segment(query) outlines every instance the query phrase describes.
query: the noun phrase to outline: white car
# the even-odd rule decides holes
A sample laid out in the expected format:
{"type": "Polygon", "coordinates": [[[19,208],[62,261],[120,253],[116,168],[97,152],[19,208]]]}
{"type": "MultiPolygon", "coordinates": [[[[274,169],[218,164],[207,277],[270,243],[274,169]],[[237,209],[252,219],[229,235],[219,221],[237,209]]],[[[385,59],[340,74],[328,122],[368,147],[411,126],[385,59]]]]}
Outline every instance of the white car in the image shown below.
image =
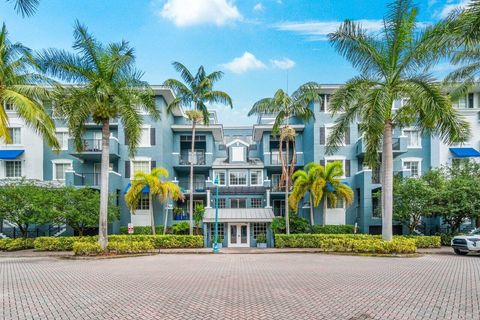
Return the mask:
{"type": "Polygon", "coordinates": [[[473,252],[480,253],[480,227],[471,231],[468,235],[464,235],[456,236],[451,240],[451,245],[455,253],[459,255],[465,255],[473,252]]]}

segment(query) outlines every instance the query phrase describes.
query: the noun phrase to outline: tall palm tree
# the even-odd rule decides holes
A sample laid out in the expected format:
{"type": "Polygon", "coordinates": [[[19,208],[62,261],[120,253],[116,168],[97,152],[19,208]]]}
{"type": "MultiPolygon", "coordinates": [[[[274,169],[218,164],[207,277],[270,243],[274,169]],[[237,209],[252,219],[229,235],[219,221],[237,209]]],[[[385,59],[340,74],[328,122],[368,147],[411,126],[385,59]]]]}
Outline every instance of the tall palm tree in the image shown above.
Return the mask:
{"type": "Polygon", "coordinates": [[[222,78],[223,74],[221,71],[215,71],[209,74],[206,73],[204,67],[200,66],[195,76],[180,62],[173,62],[174,69],[180,73],[183,82],[175,79],[169,79],[164,82],[165,85],[171,87],[176,94],[176,98],[168,105],[167,110],[171,111],[177,108],[182,107],[189,108],[186,112],[187,118],[191,121],[192,125],[191,155],[189,160],[190,168],[189,187],[190,191],[189,200],[189,212],[190,234],[193,235],[193,188],[195,148],[195,138],[196,126],[199,124],[209,125],[209,114],[207,104],[219,103],[233,107],[232,101],[229,95],[223,91],[213,90],[213,85],[222,78]]]}
{"type": "MultiPolygon", "coordinates": [[[[165,168],[159,167],[153,169],[150,173],[136,172],[130,188],[125,195],[125,200],[128,207],[134,214],[145,186],[149,188],[149,208],[151,221],[152,235],[156,235],[153,206],[153,198],[157,197],[161,203],[165,203],[170,199],[177,201],[184,198],[178,185],[170,181],[165,181],[161,178],[168,178],[168,172],[165,168]]],[[[167,221],[167,214],[165,214],[164,233],[165,233],[167,221]]]]}
{"type": "Polygon", "coordinates": [[[282,172],[280,184],[285,187],[285,207],[286,233],[289,234],[289,214],[288,205],[289,183],[295,168],[296,159],[295,144],[296,133],[294,128],[288,124],[291,117],[296,117],[306,122],[314,118],[314,112],[309,108],[313,102],[320,102],[320,97],[317,91],[318,85],[312,82],[301,85],[291,96],[281,89],[277,90],[272,98],[264,98],[256,102],[249,111],[248,116],[269,113],[275,113],[276,117],[272,128],[273,134],[278,134],[280,130],[280,138],[279,155],[282,168],[282,172]],[[291,160],[289,159],[290,143],[292,143],[293,149],[293,155],[291,160]],[[283,145],[285,141],[286,147],[286,157],[283,156],[283,145]]]}
{"type": "Polygon", "coordinates": [[[389,5],[389,12],[384,19],[384,27],[378,36],[371,35],[358,23],[346,20],[337,31],[329,35],[329,39],[334,48],[360,71],[360,75],[351,79],[333,95],[329,108],[334,115],[338,115],[333,131],[328,140],[328,152],[332,153],[341,145],[345,131],[351,123],[358,119],[366,146],[365,162],[372,167],[377,167],[379,158],[378,149],[382,144],[381,158],[382,178],[382,232],[384,240],[392,240],[393,163],[392,132],[394,127],[415,126],[428,133],[440,136],[445,142],[449,143],[463,139],[468,132],[468,126],[464,121],[460,120],[449,99],[440,86],[427,72],[435,58],[435,47],[430,38],[432,29],[422,30],[416,22],[418,10],[410,0],[398,0],[389,5]],[[407,103],[398,109],[393,109],[393,101],[402,98],[407,99],[407,103]]]}
{"type": "Polygon", "coordinates": [[[293,188],[289,198],[289,205],[292,210],[296,211],[299,203],[305,196],[308,192],[310,205],[310,221],[311,225],[314,225],[314,208],[318,206],[323,196],[323,190],[326,183],[323,179],[324,173],[320,172],[325,170],[323,166],[313,162],[306,164],[303,170],[296,170],[292,176],[293,188]]]}
{"type": "Polygon", "coordinates": [[[135,58],[133,50],[126,41],[104,45],[100,43],[77,20],[74,32],[74,40],[73,48],[77,53],[54,49],[45,50],[39,55],[38,60],[40,65],[46,73],[73,85],[68,86],[56,85],[54,89],[55,113],[65,118],[70,133],[73,137],[76,149],[81,152],[83,148],[82,138],[86,128],[86,123],[93,121],[101,126],[102,130],[100,203],[99,234],[99,242],[102,248],[106,248],[108,241],[107,229],[109,165],[110,120],[117,117],[122,123],[127,137],[130,154],[133,155],[140,139],[143,118],[141,113],[146,112],[154,119],[159,119],[160,114],[155,105],[152,91],[146,82],[141,80],[142,73],[136,70],[134,66],[135,58]]]}
{"type": "Polygon", "coordinates": [[[48,79],[31,71],[34,64],[30,50],[19,43],[11,43],[8,38],[8,33],[5,24],[3,24],[0,33],[0,137],[8,143],[12,142],[8,127],[9,121],[8,116],[3,107],[5,103],[11,105],[17,113],[26,123],[40,134],[50,146],[58,149],[59,145],[55,135],[55,127],[53,122],[43,107],[40,102],[48,97],[48,92],[45,87],[40,85],[50,82],[48,79]]]}
{"type": "Polygon", "coordinates": [[[23,17],[28,16],[32,16],[36,11],[39,4],[40,0],[6,0],[6,2],[14,2],[14,8],[16,12],[21,14],[22,16],[23,17]]]}

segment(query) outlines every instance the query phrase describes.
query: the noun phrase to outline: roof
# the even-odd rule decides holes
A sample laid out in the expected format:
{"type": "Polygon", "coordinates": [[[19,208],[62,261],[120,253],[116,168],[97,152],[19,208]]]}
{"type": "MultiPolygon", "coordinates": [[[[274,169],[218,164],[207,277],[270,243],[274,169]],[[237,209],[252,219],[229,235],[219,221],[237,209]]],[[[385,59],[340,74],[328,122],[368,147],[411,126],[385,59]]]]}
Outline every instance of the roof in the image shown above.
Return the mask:
{"type": "MultiPolygon", "coordinates": [[[[273,220],[274,216],[273,210],[270,208],[222,208],[218,210],[218,221],[221,222],[270,222],[273,220]]],[[[215,208],[206,208],[204,217],[203,222],[215,222],[215,208]]]]}
{"type": "Polygon", "coordinates": [[[259,158],[250,158],[245,162],[236,162],[232,163],[228,162],[228,158],[215,158],[212,164],[213,169],[214,168],[224,167],[235,168],[245,168],[256,167],[263,168],[264,164],[259,158]]]}
{"type": "Polygon", "coordinates": [[[480,157],[480,152],[473,148],[449,148],[450,152],[456,157],[460,158],[475,157],[480,157]]]}
{"type": "Polygon", "coordinates": [[[23,151],[25,150],[0,150],[0,159],[3,160],[10,160],[15,159],[25,152],[23,151]]]}

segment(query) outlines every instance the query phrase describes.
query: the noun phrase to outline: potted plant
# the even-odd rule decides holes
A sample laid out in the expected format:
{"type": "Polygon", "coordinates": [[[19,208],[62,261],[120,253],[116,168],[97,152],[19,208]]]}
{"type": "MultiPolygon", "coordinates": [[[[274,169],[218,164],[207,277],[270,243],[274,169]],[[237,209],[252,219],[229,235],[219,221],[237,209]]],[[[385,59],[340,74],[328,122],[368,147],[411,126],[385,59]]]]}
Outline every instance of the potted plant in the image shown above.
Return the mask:
{"type": "Polygon", "coordinates": [[[256,239],[256,242],[257,248],[267,248],[267,239],[265,234],[259,234],[256,239]]]}
{"type": "Polygon", "coordinates": [[[218,235],[217,245],[218,243],[218,248],[221,249],[222,247],[223,241],[223,237],[219,236],[218,235]]]}
{"type": "Polygon", "coordinates": [[[175,207],[173,208],[174,220],[182,220],[183,209],[180,207],[175,207]]]}

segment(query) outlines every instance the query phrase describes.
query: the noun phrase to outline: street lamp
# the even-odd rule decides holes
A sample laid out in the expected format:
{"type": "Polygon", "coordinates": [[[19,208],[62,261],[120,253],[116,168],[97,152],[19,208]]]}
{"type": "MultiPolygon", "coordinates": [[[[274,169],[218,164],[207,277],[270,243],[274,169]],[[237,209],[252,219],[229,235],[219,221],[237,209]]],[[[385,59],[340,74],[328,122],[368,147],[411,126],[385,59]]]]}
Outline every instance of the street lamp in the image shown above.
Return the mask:
{"type": "Polygon", "coordinates": [[[219,252],[218,235],[218,176],[217,176],[214,181],[215,189],[216,187],[215,206],[215,217],[214,234],[213,253],[217,253],[219,252]]]}

